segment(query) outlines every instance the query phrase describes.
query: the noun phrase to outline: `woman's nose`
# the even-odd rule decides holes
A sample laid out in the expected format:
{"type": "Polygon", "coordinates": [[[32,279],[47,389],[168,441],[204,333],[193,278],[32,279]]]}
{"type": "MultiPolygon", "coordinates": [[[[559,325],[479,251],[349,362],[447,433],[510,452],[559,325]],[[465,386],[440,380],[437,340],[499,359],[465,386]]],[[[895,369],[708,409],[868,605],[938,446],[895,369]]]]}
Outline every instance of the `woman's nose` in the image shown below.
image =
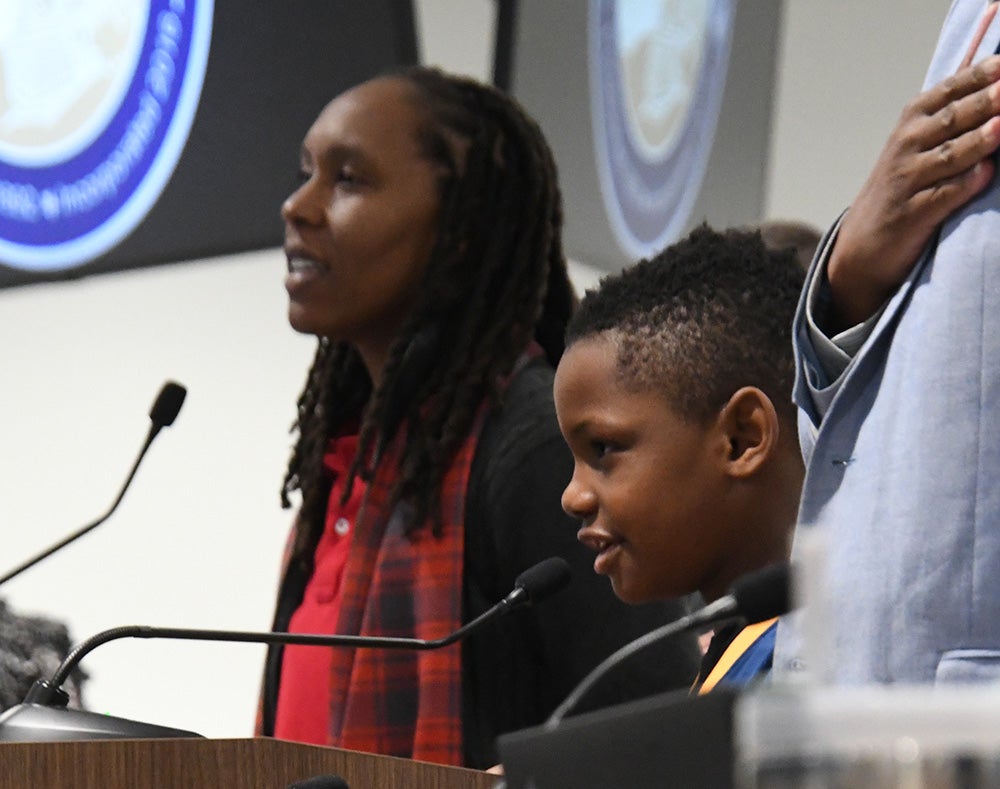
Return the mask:
{"type": "Polygon", "coordinates": [[[317,212],[320,211],[315,188],[310,181],[305,181],[283,201],[280,211],[282,219],[287,223],[306,222],[315,223],[317,212]]]}

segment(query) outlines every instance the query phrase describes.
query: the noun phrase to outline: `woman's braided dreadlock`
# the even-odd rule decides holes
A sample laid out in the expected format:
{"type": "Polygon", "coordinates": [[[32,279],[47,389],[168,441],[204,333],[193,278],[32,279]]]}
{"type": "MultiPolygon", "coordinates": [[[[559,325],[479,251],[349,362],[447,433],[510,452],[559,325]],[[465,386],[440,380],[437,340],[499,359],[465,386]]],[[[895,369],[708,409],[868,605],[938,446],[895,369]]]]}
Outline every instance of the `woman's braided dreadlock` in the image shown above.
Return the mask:
{"type": "Polygon", "coordinates": [[[282,488],[282,505],[290,507],[289,494],[300,489],[302,498],[295,555],[308,564],[322,529],[331,484],[321,462],[330,437],[354,420],[361,420],[359,449],[345,489],[359,473],[367,478],[402,423],[408,425],[393,500],[405,500],[414,508],[410,528],[419,528],[428,517],[437,526],[440,486],[449,461],[465,439],[483,397],[497,399],[501,383],[533,336],[554,365],[562,353],[565,327],[576,301],[568,276],[561,241],[562,211],[554,160],[539,128],[511,98],[488,86],[425,67],[412,67],[389,76],[411,84],[414,102],[425,111],[425,123],[418,136],[424,155],[441,169],[439,235],[416,300],[386,364],[380,386],[374,390],[359,355],[348,345],[321,339],[299,403],[293,432],[299,433],[282,488]]]}

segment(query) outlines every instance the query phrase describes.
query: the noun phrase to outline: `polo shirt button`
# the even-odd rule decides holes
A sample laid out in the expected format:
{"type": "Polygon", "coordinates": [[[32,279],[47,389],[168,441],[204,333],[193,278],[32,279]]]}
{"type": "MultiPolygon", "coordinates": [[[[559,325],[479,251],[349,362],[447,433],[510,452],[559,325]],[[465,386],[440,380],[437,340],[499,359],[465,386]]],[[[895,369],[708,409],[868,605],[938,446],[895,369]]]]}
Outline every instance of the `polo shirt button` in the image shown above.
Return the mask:
{"type": "Polygon", "coordinates": [[[339,517],[335,523],[334,528],[337,535],[342,536],[346,536],[350,530],[350,522],[345,517],[339,517]]]}

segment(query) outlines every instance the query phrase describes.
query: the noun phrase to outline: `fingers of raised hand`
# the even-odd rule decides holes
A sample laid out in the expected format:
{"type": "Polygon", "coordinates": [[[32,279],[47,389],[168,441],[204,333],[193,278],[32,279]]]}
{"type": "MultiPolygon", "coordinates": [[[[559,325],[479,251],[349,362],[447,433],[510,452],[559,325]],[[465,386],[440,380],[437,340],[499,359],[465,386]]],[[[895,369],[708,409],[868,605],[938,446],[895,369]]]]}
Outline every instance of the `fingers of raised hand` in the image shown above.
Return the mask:
{"type": "MultiPolygon", "coordinates": [[[[985,108],[995,105],[996,99],[989,95],[989,88],[1000,80],[1000,55],[994,55],[974,65],[963,68],[928,90],[918,95],[904,110],[904,119],[923,116],[933,117],[944,111],[944,119],[949,118],[949,106],[970,99],[963,106],[967,111],[969,107],[985,108]],[[976,94],[985,93],[977,98],[976,94]]],[[[969,116],[952,111],[956,121],[966,120],[969,116]]]]}
{"type": "Polygon", "coordinates": [[[1000,147],[1000,57],[992,57],[975,66],[965,69],[918,97],[907,107],[887,149],[893,163],[892,170],[907,191],[915,192],[964,173],[1000,147]]]}
{"type": "Polygon", "coordinates": [[[987,185],[993,176],[996,167],[991,160],[987,159],[979,161],[970,168],[958,174],[933,183],[913,197],[911,207],[917,213],[924,213],[926,219],[936,225],[965,203],[987,185]]]}
{"type": "Polygon", "coordinates": [[[994,115],[967,131],[914,154],[908,166],[913,190],[920,190],[941,181],[962,175],[996,151],[1000,144],[1000,118],[994,115]]]}

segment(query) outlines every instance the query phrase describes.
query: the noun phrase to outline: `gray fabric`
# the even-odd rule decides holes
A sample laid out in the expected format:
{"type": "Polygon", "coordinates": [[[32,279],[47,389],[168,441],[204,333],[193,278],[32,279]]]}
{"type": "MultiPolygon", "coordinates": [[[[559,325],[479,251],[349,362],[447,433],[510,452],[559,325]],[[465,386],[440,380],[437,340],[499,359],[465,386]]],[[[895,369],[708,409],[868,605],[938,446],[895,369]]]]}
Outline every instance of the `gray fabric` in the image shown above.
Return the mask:
{"type": "MultiPolygon", "coordinates": [[[[1000,263],[1000,187],[996,184],[947,222],[911,275],[889,301],[868,339],[836,382],[828,382],[804,321],[804,297],[794,328],[799,370],[795,397],[802,411],[807,468],[795,553],[800,554],[805,534],[822,529],[827,556],[832,679],[841,684],[882,682],[984,681],[1000,679],[1000,378],[1000,286],[995,269],[1000,263]],[[816,402],[827,399],[825,414],[816,402]]],[[[955,0],[948,16],[926,80],[929,87],[956,70],[986,4],[980,0],[955,0]]],[[[805,649],[802,617],[792,616],[780,624],[774,672],[779,677],[801,666],[805,649]]],[[[978,58],[994,51],[1000,38],[999,18],[985,36],[978,58]]],[[[809,279],[817,277],[822,261],[816,261],[809,279]]]]}
{"type": "Polygon", "coordinates": [[[826,270],[839,222],[826,234],[824,244],[818,249],[819,263],[805,290],[804,315],[804,324],[819,365],[822,380],[810,380],[810,384],[817,390],[813,400],[821,417],[826,412],[829,402],[839,385],[841,376],[846,370],[851,360],[859,351],[873,331],[882,314],[882,309],[863,322],[829,338],[820,326],[828,299],[826,270]],[[820,397],[821,391],[828,396],[820,397]]]}

